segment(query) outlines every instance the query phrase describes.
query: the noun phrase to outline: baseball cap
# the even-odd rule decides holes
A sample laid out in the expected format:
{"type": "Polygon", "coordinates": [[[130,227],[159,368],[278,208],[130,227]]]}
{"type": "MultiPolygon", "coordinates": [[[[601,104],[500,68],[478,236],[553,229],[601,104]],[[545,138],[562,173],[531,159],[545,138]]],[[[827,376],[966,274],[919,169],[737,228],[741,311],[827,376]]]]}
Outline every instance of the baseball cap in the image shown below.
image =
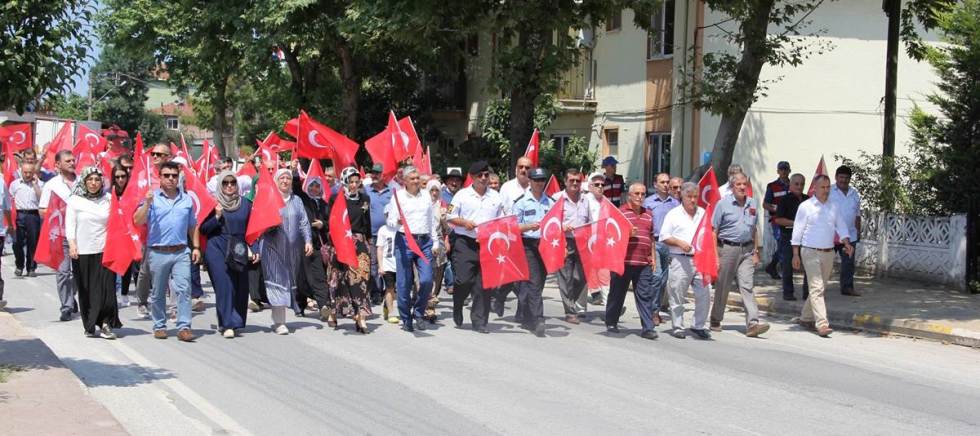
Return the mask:
{"type": "Polygon", "coordinates": [[[614,156],[610,155],[606,157],[605,157],[602,162],[602,166],[615,165],[619,163],[617,159],[614,156]]]}
{"type": "Polygon", "coordinates": [[[779,161],[777,165],[777,169],[780,170],[791,170],[791,168],[789,162],[785,161],[779,161]]]}

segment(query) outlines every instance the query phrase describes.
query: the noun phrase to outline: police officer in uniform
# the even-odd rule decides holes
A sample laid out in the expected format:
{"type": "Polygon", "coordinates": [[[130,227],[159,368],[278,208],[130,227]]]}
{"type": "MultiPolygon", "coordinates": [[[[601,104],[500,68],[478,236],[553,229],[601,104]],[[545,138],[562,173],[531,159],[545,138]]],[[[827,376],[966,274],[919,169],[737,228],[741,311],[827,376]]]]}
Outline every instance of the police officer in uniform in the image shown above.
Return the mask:
{"type": "Polygon", "coordinates": [[[473,181],[470,187],[459,190],[453,198],[447,221],[454,226],[451,238],[451,262],[456,275],[453,297],[453,319],[458,328],[463,322],[462,309],[468,296],[472,293],[473,299],[471,311],[471,320],[474,330],[480,333],[488,333],[487,325],[490,311],[490,297],[491,291],[483,289],[476,229],[479,224],[503,215],[503,204],[501,196],[497,191],[489,189],[490,169],[486,161],[478,161],[470,166],[469,171],[473,181]]]}
{"type": "Polygon", "coordinates": [[[529,270],[529,280],[518,282],[516,287],[518,299],[517,313],[515,318],[525,329],[533,331],[536,336],[543,337],[545,329],[542,296],[546,273],[538,248],[541,235],[541,221],[554,204],[554,200],[544,194],[546,183],[549,178],[548,172],[542,168],[534,168],[529,172],[530,184],[530,189],[515,202],[512,211],[517,217],[520,228],[523,233],[522,237],[529,270]]]}

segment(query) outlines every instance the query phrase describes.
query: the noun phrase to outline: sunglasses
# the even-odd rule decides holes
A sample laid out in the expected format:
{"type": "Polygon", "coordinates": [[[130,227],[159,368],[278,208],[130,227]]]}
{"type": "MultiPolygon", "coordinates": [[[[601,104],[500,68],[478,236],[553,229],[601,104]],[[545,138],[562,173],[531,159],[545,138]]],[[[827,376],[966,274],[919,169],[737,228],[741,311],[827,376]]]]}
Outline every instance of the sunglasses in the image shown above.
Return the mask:
{"type": "Polygon", "coordinates": [[[581,180],[577,179],[569,179],[565,182],[568,184],[580,184],[581,182],[581,180]]]}
{"type": "Polygon", "coordinates": [[[230,181],[222,181],[222,186],[230,186],[237,185],[237,181],[232,180],[230,181]]]}
{"type": "Polygon", "coordinates": [[[150,154],[154,157],[164,157],[169,156],[169,153],[153,152],[150,154]]]}
{"type": "Polygon", "coordinates": [[[118,179],[125,179],[129,177],[128,174],[126,175],[116,175],[115,174],[114,179],[120,180],[118,179]]]}
{"type": "Polygon", "coordinates": [[[176,179],[180,176],[176,173],[162,173],[161,176],[161,178],[172,179],[176,179]]]}
{"type": "Polygon", "coordinates": [[[605,185],[602,183],[594,183],[590,186],[597,187],[602,187],[605,185]]]}
{"type": "Polygon", "coordinates": [[[476,177],[479,178],[487,178],[491,175],[490,174],[489,172],[483,172],[476,174],[476,177]]]}

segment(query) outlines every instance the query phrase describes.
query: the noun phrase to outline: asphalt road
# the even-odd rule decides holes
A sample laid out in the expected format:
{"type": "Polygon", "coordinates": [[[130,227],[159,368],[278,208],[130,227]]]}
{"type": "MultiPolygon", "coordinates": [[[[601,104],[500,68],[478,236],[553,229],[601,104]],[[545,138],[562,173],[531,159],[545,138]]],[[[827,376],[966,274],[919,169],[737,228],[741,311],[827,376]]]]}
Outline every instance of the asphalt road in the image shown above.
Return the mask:
{"type": "Polygon", "coordinates": [[[293,334],[283,337],[269,333],[270,311],[248,315],[249,326],[238,339],[224,339],[213,331],[216,319],[213,307],[194,317],[193,326],[200,339],[192,344],[152,339],[150,321],[136,319],[135,307],[123,308],[119,341],[84,338],[80,321],[59,322],[54,274],[44,268],[37,278],[14,278],[8,255],[3,268],[9,309],[29,331],[44,341],[133,435],[266,434],[816,434],[980,434],[980,351],[905,338],[838,332],[828,340],[800,330],[787,320],[772,320],[774,327],[762,340],[743,337],[741,313],[728,313],[723,333],[716,333],[712,341],[680,340],[663,334],[656,342],[638,338],[639,320],[630,302],[620,335],[607,335],[596,310],[591,322],[573,327],[561,320],[561,303],[554,289],[546,289],[547,338],[538,338],[513,323],[514,301],[508,301],[505,319],[492,316],[489,336],[452,326],[449,300],[444,299],[439,327],[409,334],[377,318],[370,320],[371,335],[356,334],[349,319],[336,332],[314,318],[288,318],[293,334]]]}

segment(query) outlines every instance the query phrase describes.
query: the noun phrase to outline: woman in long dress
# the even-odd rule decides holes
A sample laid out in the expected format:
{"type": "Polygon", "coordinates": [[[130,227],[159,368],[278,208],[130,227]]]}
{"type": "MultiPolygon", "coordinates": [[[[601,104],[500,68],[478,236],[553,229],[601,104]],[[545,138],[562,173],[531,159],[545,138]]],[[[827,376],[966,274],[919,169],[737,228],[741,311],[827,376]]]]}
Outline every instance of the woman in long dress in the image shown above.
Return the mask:
{"type": "Polygon", "coordinates": [[[310,224],[301,199],[293,194],[293,177],[290,169],[280,169],[275,174],[275,182],[285,204],[279,211],[283,223],[266,231],[262,238],[260,251],[261,263],[269,302],[272,307],[273,331],[280,335],[286,335],[290,333],[285,323],[286,309],[294,304],[297,279],[303,256],[308,256],[313,253],[310,224]]]}
{"type": "Polygon", "coordinates": [[[370,265],[369,248],[367,242],[371,236],[370,213],[370,199],[361,189],[361,181],[359,172],[353,167],[348,167],[342,171],[341,176],[344,187],[331,200],[331,206],[338,195],[344,195],[347,205],[348,216],[358,260],[358,266],[354,267],[344,264],[340,264],[340,278],[334,299],[336,316],[354,319],[357,331],[368,334],[366,320],[372,313],[370,300],[368,292],[368,283],[370,279],[370,265]]]}
{"type": "Polygon", "coordinates": [[[247,316],[249,296],[249,283],[248,264],[258,262],[259,255],[250,251],[245,244],[245,235],[251,210],[252,202],[241,196],[236,175],[230,171],[223,171],[218,178],[219,185],[216,190],[217,207],[201,224],[201,234],[207,238],[207,245],[204,257],[215,293],[218,328],[225,338],[235,338],[236,330],[245,326],[247,316]]]}
{"type": "Polygon", "coordinates": [[[101,264],[105,246],[107,225],[110,212],[110,194],[103,191],[103,179],[101,171],[94,166],[84,168],[79,178],[82,182],[77,184],[67,202],[65,220],[65,235],[69,245],[69,250],[79,301],[79,307],[85,334],[90,337],[96,337],[96,328],[100,329],[99,336],[106,339],[115,339],[117,335],[111,330],[122,326],[118,314],[118,307],[115,292],[115,274],[101,264]]]}

